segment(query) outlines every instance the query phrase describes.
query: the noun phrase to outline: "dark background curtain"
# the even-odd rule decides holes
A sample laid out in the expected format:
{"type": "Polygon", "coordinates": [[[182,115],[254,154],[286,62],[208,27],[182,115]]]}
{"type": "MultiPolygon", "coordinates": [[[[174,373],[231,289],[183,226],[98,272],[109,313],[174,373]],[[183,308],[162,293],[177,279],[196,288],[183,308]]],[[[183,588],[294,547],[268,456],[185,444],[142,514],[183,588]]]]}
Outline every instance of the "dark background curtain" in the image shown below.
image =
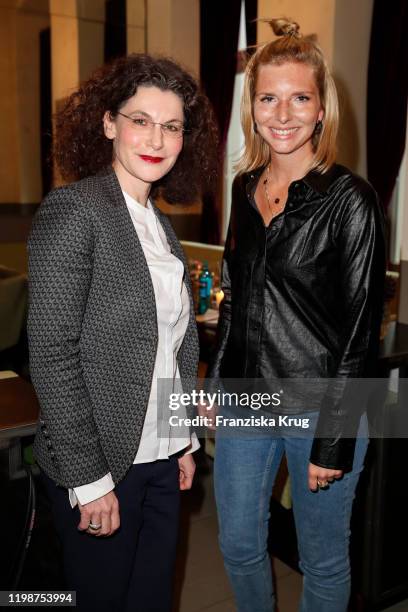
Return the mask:
{"type": "MultiPolygon", "coordinates": [[[[215,244],[220,244],[220,228],[222,197],[223,163],[225,149],[232,108],[234,81],[237,70],[237,53],[241,7],[241,0],[201,0],[200,7],[200,28],[201,44],[200,53],[201,57],[200,64],[201,83],[213,106],[220,133],[219,161],[220,175],[218,192],[215,197],[210,194],[203,194],[203,209],[200,236],[200,241],[215,244]]],[[[247,46],[256,45],[256,36],[257,0],[245,0],[247,46]]]]}
{"type": "Polygon", "coordinates": [[[373,10],[368,77],[367,102],[367,158],[368,178],[378,193],[385,208],[389,206],[405,147],[408,89],[408,0],[375,0],[373,10]]]}
{"type": "Polygon", "coordinates": [[[127,36],[126,27],[127,23],[126,14],[126,0],[106,0],[105,5],[105,21],[104,44],[104,61],[107,62],[117,57],[126,55],[127,51],[127,36]]]}
{"type": "MultiPolygon", "coordinates": [[[[247,45],[249,47],[253,47],[257,42],[257,14],[258,0],[245,0],[246,27],[247,45]]],[[[250,52],[253,52],[253,49],[250,49],[250,52]]]]}
{"type": "Polygon", "coordinates": [[[52,94],[51,71],[51,31],[49,27],[40,32],[39,42],[40,46],[40,140],[41,162],[42,190],[43,198],[49,192],[52,186],[53,176],[53,167],[50,159],[52,146],[52,94]]]}
{"type": "Polygon", "coordinates": [[[241,0],[200,0],[200,66],[201,84],[212,104],[219,129],[220,139],[220,145],[218,153],[220,173],[218,193],[215,197],[211,194],[203,194],[203,208],[200,237],[200,241],[219,245],[220,239],[220,207],[222,200],[222,173],[223,157],[228,130],[232,104],[234,81],[236,72],[238,39],[241,7],[241,0]]]}

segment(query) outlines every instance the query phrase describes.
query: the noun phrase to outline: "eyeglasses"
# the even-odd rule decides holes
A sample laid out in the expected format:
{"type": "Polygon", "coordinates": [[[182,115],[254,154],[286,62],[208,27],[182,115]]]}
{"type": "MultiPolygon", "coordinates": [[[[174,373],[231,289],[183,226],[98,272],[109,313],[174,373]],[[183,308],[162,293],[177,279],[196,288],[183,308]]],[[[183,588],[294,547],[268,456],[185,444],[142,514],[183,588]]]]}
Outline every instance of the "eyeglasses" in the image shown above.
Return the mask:
{"type": "Polygon", "coordinates": [[[184,133],[188,131],[184,127],[181,123],[175,122],[164,123],[154,122],[150,119],[144,116],[137,116],[133,117],[118,111],[118,114],[130,120],[132,128],[140,134],[149,134],[152,132],[155,125],[159,125],[162,133],[164,137],[175,138],[175,139],[182,138],[184,133]]]}

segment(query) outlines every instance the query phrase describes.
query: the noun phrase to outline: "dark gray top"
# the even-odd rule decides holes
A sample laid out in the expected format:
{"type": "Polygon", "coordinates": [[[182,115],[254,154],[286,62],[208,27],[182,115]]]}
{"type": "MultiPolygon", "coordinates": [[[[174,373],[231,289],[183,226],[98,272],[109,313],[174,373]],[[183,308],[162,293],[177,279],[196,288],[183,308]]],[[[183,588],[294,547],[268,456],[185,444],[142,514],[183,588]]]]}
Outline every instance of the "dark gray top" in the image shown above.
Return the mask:
{"type": "MultiPolygon", "coordinates": [[[[35,218],[29,240],[29,315],[28,326],[31,376],[42,409],[34,447],[35,455],[41,467],[58,484],[68,488],[95,481],[110,471],[115,482],[120,481],[132,465],[138,448],[149,397],[158,341],[155,298],[149,270],[115,173],[110,167],[103,173],[54,190],[46,197],[35,218]]],[[[185,265],[185,281],[190,297],[190,318],[185,337],[177,358],[182,379],[196,377],[198,358],[198,341],[188,269],[184,254],[168,218],[154,207],[166,234],[171,250],[185,265]]]]}

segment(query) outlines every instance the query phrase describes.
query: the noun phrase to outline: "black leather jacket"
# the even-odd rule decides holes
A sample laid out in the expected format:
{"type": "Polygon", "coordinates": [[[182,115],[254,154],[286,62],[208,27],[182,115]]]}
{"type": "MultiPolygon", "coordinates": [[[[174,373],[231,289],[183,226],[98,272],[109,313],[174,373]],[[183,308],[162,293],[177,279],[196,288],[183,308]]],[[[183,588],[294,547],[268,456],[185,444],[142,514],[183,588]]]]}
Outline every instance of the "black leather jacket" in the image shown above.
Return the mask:
{"type": "MultiPolygon", "coordinates": [[[[267,229],[255,204],[254,195],[262,169],[236,177],[233,185],[231,218],[223,259],[221,284],[225,295],[221,308],[217,347],[209,376],[219,378],[317,378],[348,379],[373,375],[377,356],[385,271],[383,216],[375,191],[367,182],[344,167],[336,164],[326,173],[309,172],[304,178],[290,184],[285,212],[275,217],[267,229]]],[[[355,440],[341,437],[348,416],[347,409],[340,409],[334,395],[332,401],[322,404],[310,460],[315,464],[327,468],[348,470],[352,468],[355,440]],[[321,437],[321,431],[330,432],[330,437],[321,437]]]]}

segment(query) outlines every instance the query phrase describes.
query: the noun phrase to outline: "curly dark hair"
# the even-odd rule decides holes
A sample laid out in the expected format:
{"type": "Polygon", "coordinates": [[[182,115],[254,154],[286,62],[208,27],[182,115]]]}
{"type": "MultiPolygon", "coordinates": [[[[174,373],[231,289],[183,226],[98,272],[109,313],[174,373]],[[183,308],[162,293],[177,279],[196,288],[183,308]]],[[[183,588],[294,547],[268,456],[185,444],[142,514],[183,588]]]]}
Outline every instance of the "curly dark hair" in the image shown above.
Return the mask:
{"type": "Polygon", "coordinates": [[[77,180],[97,173],[112,162],[112,141],[105,137],[103,126],[103,114],[109,110],[112,117],[116,116],[121,107],[135,94],[139,86],[154,86],[164,91],[172,91],[182,99],[186,126],[183,148],[174,166],[168,174],[152,185],[151,196],[161,195],[168,203],[191,203],[203,192],[212,192],[216,184],[218,164],[218,134],[211,106],[195,80],[188,72],[170,58],[140,54],[132,54],[118,59],[96,70],[68,99],[56,115],[56,140],[53,150],[53,156],[63,178],[67,180],[77,180]]]}

